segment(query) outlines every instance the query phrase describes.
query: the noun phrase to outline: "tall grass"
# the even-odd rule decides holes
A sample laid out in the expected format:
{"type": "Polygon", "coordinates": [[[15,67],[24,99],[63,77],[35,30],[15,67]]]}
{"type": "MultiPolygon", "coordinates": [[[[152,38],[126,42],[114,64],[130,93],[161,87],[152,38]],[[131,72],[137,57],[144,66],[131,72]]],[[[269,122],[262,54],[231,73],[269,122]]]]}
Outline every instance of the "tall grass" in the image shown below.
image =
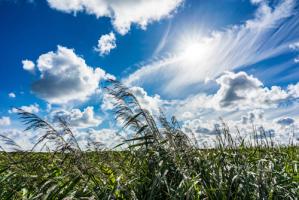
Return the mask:
{"type": "Polygon", "coordinates": [[[297,167],[299,160],[299,148],[291,144],[287,146],[275,146],[272,141],[262,140],[265,142],[247,143],[241,138],[234,138],[225,124],[217,130],[218,136],[216,149],[199,149],[195,141],[189,138],[181,129],[178,123],[174,117],[169,121],[162,113],[157,121],[146,109],[142,108],[130,89],[112,80],[107,90],[116,102],[114,111],[117,121],[123,123],[123,128],[134,136],[117,146],[127,145],[123,150],[102,150],[98,148],[88,151],[82,150],[72,130],[64,120],[60,119],[59,124],[54,126],[34,114],[19,110],[18,114],[26,126],[26,130],[39,131],[41,135],[36,145],[29,151],[22,151],[21,147],[5,136],[0,137],[7,144],[11,146],[14,152],[6,152],[3,147],[0,156],[0,199],[299,199],[299,175],[297,167]],[[54,148],[47,150],[48,143],[54,148]]]}

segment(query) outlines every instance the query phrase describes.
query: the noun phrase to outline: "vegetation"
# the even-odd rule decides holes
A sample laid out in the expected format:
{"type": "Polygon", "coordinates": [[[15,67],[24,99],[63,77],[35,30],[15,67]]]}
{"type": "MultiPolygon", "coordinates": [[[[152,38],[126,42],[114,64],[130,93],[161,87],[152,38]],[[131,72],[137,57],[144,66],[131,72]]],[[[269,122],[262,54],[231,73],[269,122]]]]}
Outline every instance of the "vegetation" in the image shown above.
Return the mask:
{"type": "MultiPolygon", "coordinates": [[[[178,122],[173,118],[169,122],[163,114],[157,121],[147,110],[142,108],[130,90],[119,83],[113,82],[106,88],[116,101],[115,108],[116,119],[123,124],[123,128],[135,136],[118,146],[126,145],[123,151],[105,151],[98,148],[88,151],[81,150],[73,133],[65,121],[61,119],[57,128],[35,115],[19,109],[19,114],[21,119],[27,127],[27,130],[38,131],[42,133],[37,145],[33,147],[32,151],[21,151],[19,146],[6,136],[1,136],[2,140],[14,148],[15,152],[7,152],[3,150],[0,156],[0,199],[299,199],[299,175],[297,167],[299,160],[299,147],[292,145],[283,147],[274,145],[272,141],[264,140],[259,143],[248,143],[242,138],[233,138],[227,126],[223,125],[218,131],[217,147],[213,149],[198,149],[197,145],[181,130],[178,122]],[[34,152],[39,145],[44,151],[49,143],[56,148],[50,152],[34,152]]],[[[94,147],[98,144],[90,144],[94,147]]]]}

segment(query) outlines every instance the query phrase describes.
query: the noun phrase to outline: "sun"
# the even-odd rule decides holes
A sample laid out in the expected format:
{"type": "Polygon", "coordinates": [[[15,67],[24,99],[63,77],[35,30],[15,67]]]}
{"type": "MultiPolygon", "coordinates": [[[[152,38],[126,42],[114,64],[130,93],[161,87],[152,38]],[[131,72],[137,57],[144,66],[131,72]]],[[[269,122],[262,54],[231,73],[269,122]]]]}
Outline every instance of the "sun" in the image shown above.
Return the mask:
{"type": "Polygon", "coordinates": [[[181,60],[190,64],[194,64],[198,63],[203,60],[206,56],[208,48],[207,44],[206,43],[203,38],[197,37],[188,37],[181,40],[179,47],[180,54],[181,60]]]}
{"type": "Polygon", "coordinates": [[[203,45],[201,44],[197,41],[192,41],[194,42],[189,42],[183,47],[183,51],[182,56],[185,61],[192,63],[199,61],[201,57],[202,57],[204,52],[203,45]]]}
{"type": "Polygon", "coordinates": [[[210,62],[210,59],[213,55],[213,51],[215,46],[212,41],[210,37],[202,33],[202,31],[198,30],[194,30],[192,31],[180,33],[182,34],[177,37],[175,48],[174,46],[173,51],[178,59],[181,65],[185,65],[189,68],[194,67],[200,68],[200,70],[208,70],[204,67],[210,62]]]}

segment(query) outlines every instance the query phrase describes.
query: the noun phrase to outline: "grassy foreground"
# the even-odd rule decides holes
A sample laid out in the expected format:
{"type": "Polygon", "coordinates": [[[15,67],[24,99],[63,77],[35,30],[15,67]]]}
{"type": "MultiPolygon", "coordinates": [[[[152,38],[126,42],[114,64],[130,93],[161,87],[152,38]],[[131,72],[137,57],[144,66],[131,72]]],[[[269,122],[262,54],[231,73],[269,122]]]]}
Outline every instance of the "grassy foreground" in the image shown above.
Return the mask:
{"type": "MultiPolygon", "coordinates": [[[[198,149],[194,143],[181,131],[178,122],[173,118],[170,122],[162,115],[157,122],[148,111],[142,108],[130,90],[114,81],[107,91],[116,99],[115,110],[116,118],[123,123],[124,129],[133,134],[132,138],[123,142],[128,147],[121,151],[105,151],[101,150],[85,151],[81,150],[73,133],[62,118],[59,125],[54,127],[34,114],[19,110],[20,117],[27,126],[27,130],[40,131],[41,136],[37,144],[31,151],[25,152],[19,151],[12,153],[2,151],[0,155],[0,199],[299,199],[299,175],[297,167],[299,163],[299,147],[292,145],[285,147],[275,146],[272,141],[266,139],[254,144],[245,142],[242,138],[233,137],[226,126],[218,130],[217,148],[211,149],[198,149]],[[35,153],[37,146],[44,146],[48,143],[55,147],[53,151],[45,153],[35,153]]],[[[13,141],[8,138],[1,136],[4,141],[16,149],[20,148],[13,141]]]]}
{"type": "Polygon", "coordinates": [[[11,154],[11,161],[5,155],[1,154],[0,199],[123,199],[294,199],[298,198],[299,176],[297,169],[299,148],[288,147],[290,148],[256,149],[214,150],[182,152],[175,154],[164,149],[157,150],[122,152],[103,152],[80,155],[79,159],[73,154],[67,155],[44,153],[17,153],[11,154]]]}

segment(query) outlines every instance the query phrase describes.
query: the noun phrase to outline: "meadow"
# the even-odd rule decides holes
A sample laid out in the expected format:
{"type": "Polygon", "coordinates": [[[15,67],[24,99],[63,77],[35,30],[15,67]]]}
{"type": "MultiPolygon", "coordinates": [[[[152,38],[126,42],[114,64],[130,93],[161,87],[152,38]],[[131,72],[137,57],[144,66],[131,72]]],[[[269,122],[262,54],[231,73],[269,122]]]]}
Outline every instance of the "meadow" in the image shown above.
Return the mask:
{"type": "MultiPolygon", "coordinates": [[[[169,120],[162,114],[157,120],[147,110],[142,108],[130,89],[117,82],[112,81],[107,89],[116,101],[114,112],[117,120],[123,123],[123,129],[133,134],[132,138],[125,141],[116,148],[126,146],[120,150],[104,150],[96,144],[91,144],[90,150],[82,150],[67,122],[62,119],[54,126],[36,115],[22,110],[18,112],[20,118],[26,126],[27,130],[38,131],[42,133],[35,147],[30,151],[20,151],[18,145],[4,135],[0,136],[2,140],[17,151],[11,152],[2,150],[0,156],[0,199],[299,199],[299,175],[298,171],[299,157],[299,147],[291,143],[287,146],[276,145],[272,139],[267,137],[252,143],[240,137],[234,137],[225,123],[218,129],[217,142],[216,148],[206,149],[198,148],[195,141],[182,131],[178,122],[174,117],[169,120]],[[50,143],[55,149],[36,153],[36,146],[50,143]]],[[[254,135],[266,134],[255,131],[254,135]]]]}

